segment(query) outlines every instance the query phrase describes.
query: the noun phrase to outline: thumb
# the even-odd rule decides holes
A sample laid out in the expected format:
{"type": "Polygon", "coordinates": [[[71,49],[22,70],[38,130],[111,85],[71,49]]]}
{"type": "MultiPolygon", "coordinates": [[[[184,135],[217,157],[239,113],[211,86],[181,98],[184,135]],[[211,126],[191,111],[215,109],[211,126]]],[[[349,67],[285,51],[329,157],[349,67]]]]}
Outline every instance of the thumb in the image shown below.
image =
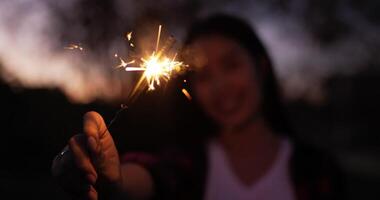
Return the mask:
{"type": "Polygon", "coordinates": [[[99,154],[101,150],[101,143],[100,141],[104,138],[110,135],[107,129],[107,127],[101,115],[94,111],[90,111],[92,112],[88,112],[84,115],[83,122],[83,131],[86,136],[88,146],[92,154],[99,154]]]}
{"type": "Polygon", "coordinates": [[[101,115],[97,113],[92,111],[87,113],[84,115],[83,128],[84,134],[86,135],[88,148],[91,155],[91,160],[100,176],[105,178],[108,181],[115,182],[119,181],[120,177],[120,165],[118,153],[112,137],[107,128],[101,115]]]}

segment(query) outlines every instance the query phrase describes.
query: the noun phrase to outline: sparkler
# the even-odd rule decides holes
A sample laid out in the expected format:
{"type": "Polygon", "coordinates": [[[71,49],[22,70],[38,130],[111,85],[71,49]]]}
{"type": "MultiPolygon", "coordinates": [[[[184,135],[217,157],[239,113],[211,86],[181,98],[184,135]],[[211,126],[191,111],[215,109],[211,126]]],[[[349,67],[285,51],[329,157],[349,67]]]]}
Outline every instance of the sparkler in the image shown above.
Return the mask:
{"type": "MultiPolygon", "coordinates": [[[[172,37],[169,37],[161,48],[160,47],[162,25],[159,25],[156,42],[155,50],[147,56],[140,58],[139,63],[134,59],[130,61],[126,61],[120,57],[115,53],[115,57],[119,58],[120,62],[115,68],[124,68],[128,72],[144,72],[132,92],[130,96],[132,99],[136,94],[136,93],[147,86],[147,91],[155,90],[156,86],[160,85],[161,81],[169,81],[172,76],[177,74],[184,70],[187,66],[182,62],[176,60],[177,54],[178,53],[174,53],[174,56],[170,57],[167,54],[174,44],[176,40],[172,37]],[[130,66],[136,64],[138,66],[130,66]]],[[[111,126],[118,116],[120,112],[128,108],[126,105],[122,105],[113,118],[107,126],[107,130],[111,126]]],[[[129,43],[131,47],[135,47],[131,41],[132,37],[132,32],[129,32],[126,36],[129,43]]],[[[192,100],[191,96],[187,90],[183,88],[182,93],[186,96],[188,100],[192,100]]]]}
{"type": "MultiPolygon", "coordinates": [[[[140,58],[137,66],[130,66],[131,64],[135,64],[137,60],[132,60],[127,62],[119,57],[120,64],[115,67],[118,68],[123,67],[126,71],[130,72],[137,71],[143,72],[141,77],[131,94],[132,98],[138,91],[147,86],[148,90],[155,90],[156,86],[160,85],[161,81],[168,81],[174,75],[184,70],[188,66],[183,64],[183,62],[176,60],[177,54],[175,52],[174,56],[170,57],[166,55],[175,43],[175,39],[173,37],[169,37],[166,41],[164,45],[160,48],[162,26],[159,25],[157,36],[155,49],[152,53],[147,56],[140,58]]],[[[132,32],[128,32],[127,37],[128,41],[131,42],[132,36],[132,32]]],[[[186,96],[190,96],[187,92],[186,96]]],[[[118,57],[117,55],[114,57],[118,57]]]]}
{"type": "MultiPolygon", "coordinates": [[[[160,85],[162,81],[169,81],[171,77],[178,74],[186,69],[188,67],[183,62],[177,60],[177,53],[172,53],[173,56],[169,56],[169,52],[172,48],[175,42],[175,38],[171,37],[167,39],[162,47],[160,47],[162,25],[159,25],[157,35],[155,50],[145,56],[127,61],[127,59],[124,59],[117,54],[114,54],[114,57],[119,59],[119,64],[114,68],[122,68],[129,72],[143,72],[139,80],[130,95],[131,99],[135,97],[138,92],[144,90],[146,87],[148,92],[156,89],[156,87],[160,85]]],[[[120,113],[129,107],[123,104],[120,109],[116,113],[112,119],[108,124],[107,129],[112,125],[120,113]]],[[[66,49],[73,50],[79,49],[77,50],[83,51],[84,49],[80,45],[72,44],[64,48],[66,49]]],[[[125,34],[131,48],[135,46],[132,42],[132,32],[125,34]]],[[[188,100],[191,100],[191,96],[187,90],[183,88],[182,92],[188,100]]]]}

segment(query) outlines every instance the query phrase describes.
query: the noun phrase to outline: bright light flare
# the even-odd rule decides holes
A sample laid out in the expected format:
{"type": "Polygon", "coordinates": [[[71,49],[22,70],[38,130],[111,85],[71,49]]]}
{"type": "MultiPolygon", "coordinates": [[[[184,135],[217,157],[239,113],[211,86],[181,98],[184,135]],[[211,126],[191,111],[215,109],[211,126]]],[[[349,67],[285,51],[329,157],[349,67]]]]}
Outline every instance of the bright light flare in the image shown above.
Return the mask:
{"type": "MultiPolygon", "coordinates": [[[[159,25],[156,44],[155,49],[151,54],[145,57],[141,57],[139,63],[135,66],[128,66],[137,62],[134,60],[127,62],[120,58],[120,64],[116,67],[123,67],[127,71],[142,71],[143,73],[132,94],[142,87],[145,80],[148,90],[155,90],[155,87],[160,84],[161,81],[167,81],[171,78],[172,74],[182,71],[185,66],[182,62],[176,60],[176,54],[172,57],[168,56],[166,51],[170,49],[171,46],[174,41],[172,38],[167,41],[167,43],[160,48],[160,42],[162,25],[159,25]]],[[[132,31],[126,35],[129,42],[132,36],[132,31]]]]}
{"type": "Polygon", "coordinates": [[[153,90],[155,89],[155,85],[160,85],[160,80],[162,79],[166,80],[166,81],[170,79],[171,74],[174,72],[179,72],[183,63],[175,60],[175,56],[172,60],[164,56],[157,56],[153,53],[151,56],[146,59],[145,58],[141,58],[142,63],[141,64],[141,68],[144,72],[142,79],[146,79],[148,86],[148,90],[153,90]]]}

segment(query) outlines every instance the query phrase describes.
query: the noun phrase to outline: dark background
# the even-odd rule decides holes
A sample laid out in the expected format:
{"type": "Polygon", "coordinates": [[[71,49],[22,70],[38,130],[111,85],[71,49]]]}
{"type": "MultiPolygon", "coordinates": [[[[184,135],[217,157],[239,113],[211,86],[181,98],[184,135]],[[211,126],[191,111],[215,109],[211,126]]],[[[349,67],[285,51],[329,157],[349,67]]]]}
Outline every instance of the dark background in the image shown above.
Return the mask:
{"type": "MultiPolygon", "coordinates": [[[[358,64],[361,68],[353,73],[330,73],[319,82],[325,97],[316,103],[305,94],[298,97],[285,99],[288,115],[298,138],[305,143],[333,154],[346,177],[346,191],[348,199],[378,199],[380,195],[380,144],[379,111],[380,91],[379,50],[375,48],[371,57],[358,64]]],[[[51,160],[61,150],[72,135],[81,132],[82,115],[87,111],[95,110],[101,113],[108,122],[119,108],[120,102],[107,103],[100,100],[87,104],[72,103],[57,89],[29,89],[11,86],[1,81],[0,86],[0,122],[1,128],[0,151],[1,158],[0,171],[0,191],[1,199],[41,198],[54,199],[67,199],[67,197],[53,181],[50,172],[51,160]]],[[[191,105],[178,90],[164,89],[143,95],[122,114],[111,128],[112,133],[121,152],[132,150],[154,151],[173,143],[179,143],[188,137],[177,131],[181,128],[188,131],[191,127],[178,127],[178,118],[172,112],[180,110],[187,114],[191,113],[191,105]]],[[[229,1],[194,1],[190,2],[176,1],[169,3],[165,1],[153,3],[148,1],[127,2],[131,4],[137,3],[141,10],[132,20],[127,21],[128,16],[115,11],[114,1],[100,1],[78,0],[77,6],[70,12],[78,12],[77,18],[67,19],[64,13],[57,12],[64,24],[69,25],[74,20],[95,33],[82,42],[95,48],[107,44],[118,31],[122,32],[135,26],[138,21],[147,18],[160,19],[170,27],[181,26],[177,29],[173,28],[180,35],[198,12],[216,9],[219,5],[229,1]],[[110,27],[116,27],[116,31],[109,33],[110,27]]],[[[370,24],[379,24],[379,4],[374,1],[345,1],[311,0],[307,1],[271,0],[263,4],[264,1],[257,1],[259,5],[264,5],[276,13],[289,13],[299,20],[313,37],[318,45],[325,46],[332,45],[350,31],[350,21],[341,21],[337,13],[341,5],[348,5],[355,8],[370,24]],[[294,8],[300,3],[304,7],[299,10],[294,8]]],[[[62,40],[66,41],[75,37],[67,33],[62,33],[62,40]]],[[[279,83],[283,87],[284,80],[283,75],[279,83]]],[[[373,42],[380,42],[379,37],[375,37],[373,42]]],[[[285,91],[291,92],[292,88],[286,88],[285,91]]],[[[363,32],[372,31],[363,28],[363,32]]],[[[248,1],[241,1],[242,6],[248,1]]],[[[304,74],[308,75],[309,71],[305,70],[304,74]]],[[[52,9],[56,9],[52,3],[52,9]]]]}

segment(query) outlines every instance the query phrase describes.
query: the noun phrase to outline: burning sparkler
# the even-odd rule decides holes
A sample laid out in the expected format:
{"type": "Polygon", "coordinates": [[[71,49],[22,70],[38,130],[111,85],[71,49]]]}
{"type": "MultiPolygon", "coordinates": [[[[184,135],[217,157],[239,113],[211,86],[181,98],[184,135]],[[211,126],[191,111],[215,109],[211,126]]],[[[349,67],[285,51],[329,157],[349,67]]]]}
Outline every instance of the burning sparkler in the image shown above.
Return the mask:
{"type": "MultiPolygon", "coordinates": [[[[124,59],[117,54],[114,54],[114,57],[119,59],[120,63],[114,68],[122,68],[129,72],[142,72],[141,76],[130,96],[132,98],[136,96],[137,92],[143,89],[147,88],[148,91],[155,90],[156,86],[160,85],[161,82],[170,80],[171,77],[185,70],[187,66],[181,61],[177,61],[177,53],[171,53],[169,56],[169,52],[176,41],[173,37],[169,37],[161,48],[160,45],[162,25],[159,25],[156,42],[155,50],[148,54],[139,58],[129,59],[131,60],[124,59]]],[[[113,123],[116,119],[120,112],[128,108],[128,106],[123,105],[117,112],[113,118],[107,126],[109,128],[113,123]]],[[[80,45],[72,44],[64,48],[66,49],[73,50],[79,49],[77,50],[83,51],[84,49],[80,45]]],[[[134,44],[132,42],[132,32],[126,33],[126,39],[128,40],[130,47],[134,47],[134,44]]],[[[182,93],[191,101],[191,97],[187,90],[183,88],[182,93]]]]}
{"type": "MultiPolygon", "coordinates": [[[[141,57],[138,64],[135,58],[127,62],[117,54],[113,55],[121,61],[115,68],[124,68],[128,72],[139,71],[143,73],[130,96],[134,97],[137,91],[140,91],[147,84],[148,91],[155,90],[155,86],[160,85],[161,80],[168,81],[171,77],[171,76],[184,70],[187,65],[184,65],[182,61],[176,61],[177,53],[174,53],[174,56],[170,57],[166,55],[173,45],[175,41],[172,37],[168,38],[163,46],[160,49],[160,43],[162,26],[159,25],[156,42],[156,46],[154,51],[146,57],[141,57]],[[131,66],[135,64],[138,66],[131,66]]],[[[121,109],[119,109],[113,118],[107,126],[109,128],[117,118],[120,112],[128,108],[126,105],[122,105],[121,109]]],[[[132,32],[129,32],[126,36],[130,46],[134,47],[133,43],[131,42],[132,38],[132,32]]],[[[188,100],[191,100],[191,96],[186,89],[182,88],[182,93],[186,96],[188,100]]]]}
{"type": "MultiPolygon", "coordinates": [[[[183,64],[183,62],[176,60],[177,53],[174,54],[174,56],[170,57],[166,55],[173,45],[175,41],[172,37],[168,38],[163,46],[160,49],[161,31],[163,26],[159,25],[157,36],[156,44],[156,48],[152,53],[145,57],[141,57],[137,66],[130,66],[131,64],[135,64],[137,60],[132,60],[127,62],[121,58],[116,55],[114,56],[119,58],[120,63],[117,68],[123,67],[126,71],[130,72],[135,71],[139,71],[143,72],[142,76],[136,85],[133,91],[131,96],[135,95],[137,91],[147,86],[148,90],[155,90],[156,86],[160,85],[161,81],[168,81],[171,77],[171,76],[184,70],[187,66],[183,64]]],[[[128,32],[127,37],[128,41],[130,42],[132,38],[132,32],[128,32]]]]}
{"type": "MultiPolygon", "coordinates": [[[[130,97],[134,97],[138,91],[144,88],[147,88],[147,90],[155,90],[156,86],[160,85],[161,81],[168,81],[172,76],[177,74],[184,70],[187,66],[181,61],[176,60],[177,53],[172,53],[170,57],[168,51],[170,51],[176,40],[172,37],[169,37],[161,48],[160,46],[162,25],[159,25],[157,35],[155,50],[146,56],[143,56],[139,58],[129,59],[131,60],[124,59],[117,54],[113,55],[118,58],[120,63],[115,68],[124,68],[125,71],[132,72],[134,71],[143,73],[133,90],[130,97]]],[[[71,44],[63,49],[72,50],[79,50],[83,52],[84,48],[78,44],[71,44]]],[[[134,48],[134,44],[132,42],[132,36],[133,32],[126,33],[126,38],[128,41],[130,46],[134,48]]],[[[191,101],[191,95],[185,90],[187,89],[182,89],[183,94],[191,101]]]]}

